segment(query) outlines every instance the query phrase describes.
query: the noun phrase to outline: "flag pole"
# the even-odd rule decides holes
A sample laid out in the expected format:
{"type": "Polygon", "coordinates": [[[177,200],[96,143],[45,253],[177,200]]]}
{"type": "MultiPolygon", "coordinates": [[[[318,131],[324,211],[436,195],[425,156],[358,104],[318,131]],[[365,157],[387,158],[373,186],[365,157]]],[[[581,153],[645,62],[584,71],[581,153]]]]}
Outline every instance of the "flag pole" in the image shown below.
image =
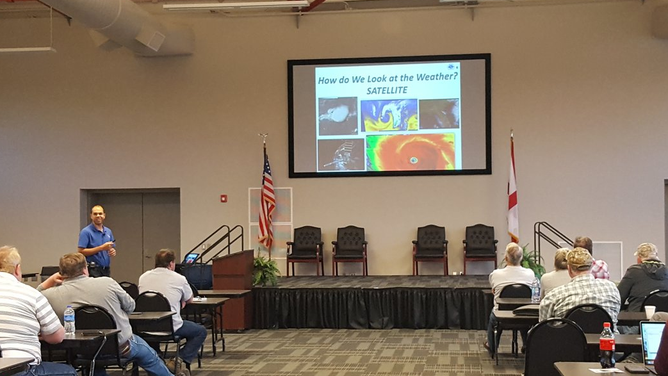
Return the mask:
{"type": "Polygon", "coordinates": [[[508,233],[510,236],[512,242],[519,243],[519,227],[518,204],[517,186],[516,177],[514,146],[514,132],[511,128],[510,137],[510,156],[509,177],[507,190],[508,198],[508,211],[507,215],[508,229],[508,233]]]}

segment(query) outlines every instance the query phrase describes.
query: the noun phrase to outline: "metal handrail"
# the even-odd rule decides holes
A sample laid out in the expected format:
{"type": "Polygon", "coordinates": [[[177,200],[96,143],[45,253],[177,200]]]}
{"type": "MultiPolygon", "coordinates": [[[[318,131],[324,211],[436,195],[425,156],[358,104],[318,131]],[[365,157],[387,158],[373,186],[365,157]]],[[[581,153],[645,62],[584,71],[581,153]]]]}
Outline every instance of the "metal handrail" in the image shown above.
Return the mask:
{"type": "Polygon", "coordinates": [[[216,240],[211,243],[195,260],[192,264],[208,264],[222,252],[227,250],[227,254],[230,254],[232,246],[239,240],[241,240],[239,249],[243,251],[244,239],[244,228],[240,225],[236,225],[231,228],[227,225],[222,225],[189,251],[189,253],[195,252],[197,251],[212,238],[216,240]],[[227,240],[226,244],[213,255],[204,262],[204,257],[212,251],[219,245],[225,241],[227,240]],[[221,236],[215,237],[221,230],[226,230],[221,236]],[[236,236],[232,238],[232,234],[235,230],[239,230],[236,236]]]}
{"type": "Polygon", "coordinates": [[[547,222],[543,221],[539,221],[534,224],[534,250],[537,254],[540,260],[541,254],[541,240],[544,240],[556,248],[560,248],[561,247],[559,243],[551,238],[549,235],[544,232],[543,228],[547,230],[557,237],[566,242],[569,246],[573,246],[573,241],[568,237],[553,226],[547,222]]]}

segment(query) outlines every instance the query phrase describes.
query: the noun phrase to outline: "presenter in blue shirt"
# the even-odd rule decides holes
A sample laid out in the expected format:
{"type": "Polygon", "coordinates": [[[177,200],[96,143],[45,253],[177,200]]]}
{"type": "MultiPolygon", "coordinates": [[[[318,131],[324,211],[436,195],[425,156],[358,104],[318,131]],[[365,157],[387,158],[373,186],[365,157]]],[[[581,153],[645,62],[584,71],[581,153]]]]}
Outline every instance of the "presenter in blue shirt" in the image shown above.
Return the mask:
{"type": "Polygon", "coordinates": [[[84,255],[88,264],[89,275],[92,277],[110,276],[110,257],[116,256],[115,239],[111,230],[103,225],[106,217],[103,206],[97,205],[91,209],[91,216],[92,223],[82,229],[80,233],[78,244],[78,252],[84,255]]]}

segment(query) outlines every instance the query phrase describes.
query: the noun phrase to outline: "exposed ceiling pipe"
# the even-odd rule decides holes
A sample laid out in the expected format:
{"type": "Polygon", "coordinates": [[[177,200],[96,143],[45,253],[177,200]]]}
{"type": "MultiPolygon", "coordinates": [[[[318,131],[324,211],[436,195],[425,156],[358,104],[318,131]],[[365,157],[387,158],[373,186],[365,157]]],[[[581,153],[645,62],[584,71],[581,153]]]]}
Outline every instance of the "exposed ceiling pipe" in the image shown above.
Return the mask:
{"type": "Polygon", "coordinates": [[[188,27],[160,21],[130,0],[40,0],[50,6],[102,35],[93,35],[93,38],[99,46],[109,48],[120,45],[125,47],[141,56],[168,56],[192,54],[194,50],[194,32],[188,27]]]}

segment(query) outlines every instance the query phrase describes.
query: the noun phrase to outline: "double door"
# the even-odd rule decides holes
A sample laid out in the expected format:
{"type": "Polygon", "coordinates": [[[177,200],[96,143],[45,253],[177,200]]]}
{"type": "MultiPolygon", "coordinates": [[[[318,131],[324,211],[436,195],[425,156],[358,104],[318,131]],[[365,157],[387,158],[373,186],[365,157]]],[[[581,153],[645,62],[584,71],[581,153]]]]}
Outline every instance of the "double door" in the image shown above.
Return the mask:
{"type": "Polygon", "coordinates": [[[85,221],[82,227],[90,223],[89,213],[92,206],[103,205],[106,215],[105,225],[111,229],[116,240],[117,255],[111,258],[111,277],[119,282],[126,281],[137,283],[139,277],[143,272],[154,268],[154,256],[160,249],[167,248],[174,250],[179,258],[180,254],[180,193],[178,189],[159,189],[157,190],[91,190],[86,192],[87,200],[86,212],[85,221]]]}

